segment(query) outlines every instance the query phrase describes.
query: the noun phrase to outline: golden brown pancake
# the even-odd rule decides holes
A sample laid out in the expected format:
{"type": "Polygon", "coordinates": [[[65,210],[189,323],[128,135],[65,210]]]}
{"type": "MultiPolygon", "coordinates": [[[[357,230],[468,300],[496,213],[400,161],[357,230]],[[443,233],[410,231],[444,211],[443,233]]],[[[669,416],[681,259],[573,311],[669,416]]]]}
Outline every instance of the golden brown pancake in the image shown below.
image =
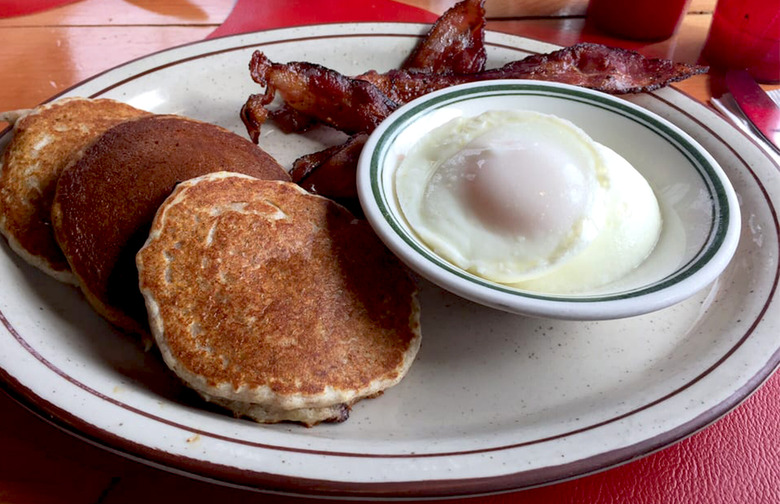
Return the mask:
{"type": "Polygon", "coordinates": [[[268,423],[290,420],[312,425],[322,421],[344,421],[353,402],[376,395],[401,380],[409,368],[420,345],[419,309],[414,282],[403,265],[385,248],[365,221],[356,219],[345,208],[325,198],[310,194],[293,183],[259,180],[237,174],[215,173],[181,183],[158,211],[147,242],[137,256],[141,290],[145,297],[153,336],[169,368],[206,399],[230,408],[235,414],[268,423]]]}
{"type": "Polygon", "coordinates": [[[139,117],[148,113],[117,101],[106,99],[66,98],[40,106],[23,116],[14,124],[13,137],[4,152],[0,169],[0,232],[5,235],[12,249],[27,261],[58,280],[70,283],[76,283],[65,258],[59,248],[51,229],[51,207],[58,177],[73,156],[81,152],[85,147],[109,128],[127,119],[139,117]]]}
{"type": "Polygon", "coordinates": [[[130,332],[146,333],[148,320],[139,288],[134,256],[147,238],[150,224],[159,206],[179,182],[213,171],[235,171],[261,178],[289,180],[287,173],[272,157],[249,141],[223,128],[183,117],[157,115],[124,122],[107,131],[84,151],[82,155],[60,174],[52,208],[52,221],[56,238],[84,294],[97,311],[115,325],[130,332]]]}

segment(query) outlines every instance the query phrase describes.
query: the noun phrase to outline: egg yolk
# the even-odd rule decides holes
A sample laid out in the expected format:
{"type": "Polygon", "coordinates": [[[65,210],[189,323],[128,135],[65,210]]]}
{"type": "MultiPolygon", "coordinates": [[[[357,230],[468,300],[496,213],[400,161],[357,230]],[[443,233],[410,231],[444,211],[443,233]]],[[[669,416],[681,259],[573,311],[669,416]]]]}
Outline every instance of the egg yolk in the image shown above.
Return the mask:
{"type": "MultiPolygon", "coordinates": [[[[571,229],[586,211],[588,204],[588,181],[577,165],[577,161],[564,150],[558,149],[541,139],[530,139],[511,128],[490,135],[483,135],[468,144],[464,149],[441,165],[437,172],[441,178],[450,178],[460,182],[459,189],[461,202],[486,226],[500,233],[525,236],[533,239],[551,231],[571,229]]],[[[436,181],[429,184],[429,195],[438,189],[436,181]]]]}

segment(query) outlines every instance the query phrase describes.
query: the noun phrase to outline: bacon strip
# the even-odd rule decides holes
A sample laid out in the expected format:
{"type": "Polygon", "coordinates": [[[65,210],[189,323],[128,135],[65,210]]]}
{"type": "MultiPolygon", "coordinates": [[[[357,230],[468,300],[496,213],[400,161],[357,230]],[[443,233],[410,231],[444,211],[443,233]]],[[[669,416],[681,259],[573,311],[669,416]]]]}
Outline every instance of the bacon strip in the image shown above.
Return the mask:
{"type": "Polygon", "coordinates": [[[268,112],[265,108],[273,99],[276,92],[280,93],[287,105],[304,115],[313,117],[328,125],[351,134],[371,130],[385,117],[399,106],[389,99],[373,85],[366,81],[347,77],[333,70],[312,63],[296,62],[285,64],[273,63],[261,51],[255,51],[250,62],[250,74],[254,81],[266,87],[266,92],[260,99],[256,95],[252,95],[242,110],[242,117],[245,123],[258,130],[260,125],[268,118],[268,112]]]}
{"type": "Polygon", "coordinates": [[[487,78],[493,78],[494,73],[500,78],[513,78],[534,79],[572,84],[613,94],[618,94],[648,92],[708,71],[708,67],[675,62],[658,58],[648,58],[634,51],[592,43],[581,43],[547,54],[533,55],[521,60],[510,63],[497,70],[482,74],[487,78]]]}
{"type": "Polygon", "coordinates": [[[547,54],[534,55],[508,64],[502,67],[473,74],[439,75],[403,70],[393,70],[381,74],[371,70],[360,77],[372,83],[392,100],[398,103],[405,103],[430,92],[457,84],[498,79],[533,79],[566,83],[614,94],[634,93],[651,91],[707,71],[707,67],[672,62],[664,59],[649,59],[634,51],[590,43],[582,43],[547,54]]]}
{"type": "Polygon", "coordinates": [[[454,73],[459,74],[477,73],[484,70],[487,58],[484,46],[484,33],[485,19],[484,0],[465,0],[456,4],[445,12],[434,24],[425,37],[415,48],[400,68],[410,71],[444,74],[454,73]]]}
{"type": "Polygon", "coordinates": [[[254,143],[258,143],[259,139],[261,126],[268,118],[268,111],[265,107],[265,95],[259,94],[250,95],[240,111],[240,116],[251,139],[254,143]]]}
{"type": "Polygon", "coordinates": [[[350,137],[344,144],[334,146],[327,149],[303,156],[294,162],[291,172],[292,180],[311,192],[334,198],[357,198],[355,183],[355,168],[364,145],[369,136],[365,132],[350,137]]]}
{"type": "Polygon", "coordinates": [[[304,132],[308,130],[312,127],[317,124],[317,120],[313,117],[309,116],[304,113],[293,108],[287,104],[283,104],[277,109],[269,111],[269,116],[279,128],[283,132],[287,134],[304,132]]]}

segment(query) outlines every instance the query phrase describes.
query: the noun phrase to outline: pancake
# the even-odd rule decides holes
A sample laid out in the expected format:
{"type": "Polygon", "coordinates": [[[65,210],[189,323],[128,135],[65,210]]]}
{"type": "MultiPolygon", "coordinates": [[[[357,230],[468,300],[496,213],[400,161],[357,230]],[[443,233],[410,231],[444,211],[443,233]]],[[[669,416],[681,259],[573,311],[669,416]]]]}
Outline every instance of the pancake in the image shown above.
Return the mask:
{"type": "Polygon", "coordinates": [[[382,244],[365,221],[356,219],[346,209],[328,199],[310,194],[293,183],[257,180],[237,174],[215,173],[181,183],[158,211],[147,242],[137,256],[140,286],[145,298],[152,334],[168,366],[188,385],[207,399],[260,422],[295,421],[309,426],[324,421],[345,421],[354,402],[377,395],[403,378],[420,348],[419,308],[415,283],[405,268],[382,244]]]}
{"type": "Polygon", "coordinates": [[[28,262],[56,279],[68,283],[76,283],[65,258],[59,248],[51,229],[51,207],[58,177],[71,159],[105,131],[122,121],[149,114],[126,104],[107,99],[66,98],[40,106],[19,118],[14,124],[13,137],[4,151],[0,171],[0,231],[7,239],[12,249],[28,262]]]}
{"type": "Polygon", "coordinates": [[[93,143],[60,175],[52,208],[52,222],[56,238],[85,296],[98,312],[121,329],[146,335],[148,331],[148,322],[143,299],[138,289],[138,278],[134,257],[147,238],[150,224],[159,206],[179,182],[213,171],[237,171],[259,178],[290,180],[288,174],[271,156],[246,139],[218,126],[181,117],[156,115],[124,122],[108,130],[93,143]]]}

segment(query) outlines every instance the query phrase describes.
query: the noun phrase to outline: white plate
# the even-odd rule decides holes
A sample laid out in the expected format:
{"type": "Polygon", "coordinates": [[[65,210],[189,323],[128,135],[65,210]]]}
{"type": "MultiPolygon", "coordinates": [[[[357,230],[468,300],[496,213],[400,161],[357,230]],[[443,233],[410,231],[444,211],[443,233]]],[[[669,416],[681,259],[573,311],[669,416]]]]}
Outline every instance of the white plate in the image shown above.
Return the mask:
{"type": "MultiPolygon", "coordinates": [[[[23,263],[3,242],[0,259],[0,377],[13,396],[67,430],[119,453],[179,472],[243,487],[298,494],[341,496],[451,496],[517,489],[566,479],[628,461],[676,441],[716,420],[760,385],[780,362],[780,308],[775,296],[778,280],[778,168],[751,141],[708,109],[674,89],[629,98],[675,123],[710,151],[729,176],[741,200],[744,227],[737,255],[721,279],[686,302],[650,315],[608,322],[569,322],[527,318],[480,307],[425,283],[422,289],[423,348],[406,380],[379,398],[358,403],[346,423],[306,429],[295,425],[258,425],[201,407],[164,368],[155,353],[144,354],[135,341],[116,332],[95,314],[74,289],[57,283],[23,263]]],[[[246,70],[251,52],[260,48],[277,61],[306,60],[321,63],[351,75],[372,68],[384,70],[399,64],[426,27],[422,25],[370,23],[300,27],[218,39],[159,53],[104,73],[70,90],[67,95],[109,96],[152,111],[178,113],[217,123],[244,134],[237,112],[249,93],[259,92],[246,70]]],[[[336,139],[326,132],[287,136],[266,127],[260,143],[283,163],[336,139]]],[[[488,33],[489,62],[493,66],[554,47],[518,37],[488,33]]]]}

